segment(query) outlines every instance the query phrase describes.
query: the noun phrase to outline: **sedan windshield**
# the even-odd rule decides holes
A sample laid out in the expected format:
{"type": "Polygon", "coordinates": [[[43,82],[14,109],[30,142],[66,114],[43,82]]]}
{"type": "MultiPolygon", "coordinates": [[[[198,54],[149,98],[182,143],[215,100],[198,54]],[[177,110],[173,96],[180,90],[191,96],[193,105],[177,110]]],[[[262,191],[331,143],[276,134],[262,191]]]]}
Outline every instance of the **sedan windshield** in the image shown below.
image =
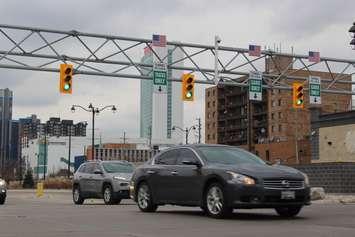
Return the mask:
{"type": "Polygon", "coordinates": [[[102,164],[104,169],[107,173],[132,173],[133,171],[133,165],[129,163],[111,162],[106,162],[102,164]]]}
{"type": "Polygon", "coordinates": [[[251,153],[241,149],[232,147],[200,147],[199,149],[202,153],[207,163],[218,164],[232,165],[247,164],[265,164],[265,162],[261,159],[255,155],[251,153]]]}

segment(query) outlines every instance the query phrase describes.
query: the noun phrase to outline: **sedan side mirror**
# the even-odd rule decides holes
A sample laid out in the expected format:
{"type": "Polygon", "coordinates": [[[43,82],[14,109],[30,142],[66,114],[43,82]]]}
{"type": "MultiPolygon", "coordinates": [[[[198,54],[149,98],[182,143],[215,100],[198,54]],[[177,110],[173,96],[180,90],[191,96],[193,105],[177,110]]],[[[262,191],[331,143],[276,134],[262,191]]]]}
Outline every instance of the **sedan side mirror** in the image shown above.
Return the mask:
{"type": "Polygon", "coordinates": [[[103,172],[101,170],[97,169],[95,171],[94,169],[94,174],[101,174],[102,176],[103,172]]]}
{"type": "Polygon", "coordinates": [[[194,165],[198,167],[199,168],[203,167],[202,166],[201,163],[197,161],[185,160],[181,162],[186,165],[194,165]]]}

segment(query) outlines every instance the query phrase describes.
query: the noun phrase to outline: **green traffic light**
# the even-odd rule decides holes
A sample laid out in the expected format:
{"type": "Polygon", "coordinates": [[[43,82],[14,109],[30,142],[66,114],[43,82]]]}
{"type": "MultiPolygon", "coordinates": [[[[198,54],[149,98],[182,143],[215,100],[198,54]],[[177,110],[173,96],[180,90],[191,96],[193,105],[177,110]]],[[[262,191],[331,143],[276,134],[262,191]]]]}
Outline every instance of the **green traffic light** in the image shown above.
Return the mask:
{"type": "Polygon", "coordinates": [[[298,99],[296,103],[298,104],[296,105],[300,105],[304,102],[302,101],[304,100],[298,99]]]}
{"type": "Polygon", "coordinates": [[[65,83],[64,86],[64,90],[66,90],[66,91],[70,89],[70,84],[69,83],[65,83]]]}
{"type": "Polygon", "coordinates": [[[189,90],[186,94],[186,98],[191,98],[192,96],[192,92],[190,91],[189,90]]]}

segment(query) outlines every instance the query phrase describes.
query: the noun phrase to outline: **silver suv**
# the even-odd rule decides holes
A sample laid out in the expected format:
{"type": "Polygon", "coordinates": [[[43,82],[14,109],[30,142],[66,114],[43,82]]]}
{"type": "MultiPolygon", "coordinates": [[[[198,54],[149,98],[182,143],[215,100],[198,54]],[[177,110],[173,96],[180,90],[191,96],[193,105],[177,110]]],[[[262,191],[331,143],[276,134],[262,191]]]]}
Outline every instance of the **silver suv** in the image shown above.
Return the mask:
{"type": "Polygon", "coordinates": [[[131,179],[134,168],[131,163],[124,161],[101,161],[86,162],[81,165],[74,175],[73,186],[73,200],[75,204],[83,204],[84,200],[88,198],[103,198],[105,204],[111,205],[120,203],[121,199],[129,199],[129,183],[131,179]]]}
{"type": "Polygon", "coordinates": [[[0,205],[4,204],[5,203],[7,191],[6,190],[6,182],[0,178],[0,205]]]}

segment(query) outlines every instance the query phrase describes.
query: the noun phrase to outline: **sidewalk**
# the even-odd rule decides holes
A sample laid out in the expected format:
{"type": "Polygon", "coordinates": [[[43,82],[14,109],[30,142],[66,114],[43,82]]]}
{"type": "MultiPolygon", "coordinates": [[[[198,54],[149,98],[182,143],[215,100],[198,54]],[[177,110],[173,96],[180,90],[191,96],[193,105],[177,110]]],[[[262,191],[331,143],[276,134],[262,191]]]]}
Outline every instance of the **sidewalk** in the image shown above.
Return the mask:
{"type": "Polygon", "coordinates": [[[326,194],[326,195],[325,199],[312,201],[312,203],[319,204],[355,204],[355,193],[350,193],[348,194],[326,194]]]}

